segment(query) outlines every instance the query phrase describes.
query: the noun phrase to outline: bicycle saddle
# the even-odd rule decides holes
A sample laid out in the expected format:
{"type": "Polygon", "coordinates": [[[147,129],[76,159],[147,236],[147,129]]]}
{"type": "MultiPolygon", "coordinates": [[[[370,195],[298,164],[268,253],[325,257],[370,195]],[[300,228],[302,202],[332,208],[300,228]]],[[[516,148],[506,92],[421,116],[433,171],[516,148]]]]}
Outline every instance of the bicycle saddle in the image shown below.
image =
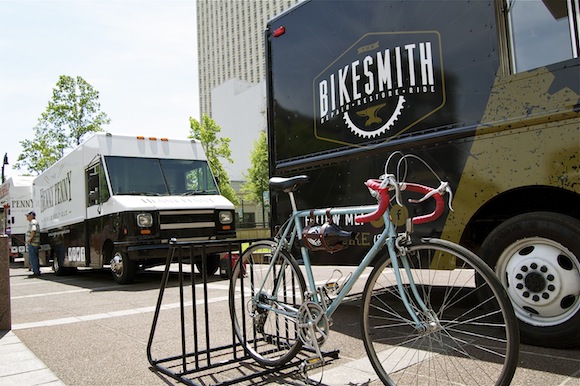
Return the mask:
{"type": "Polygon", "coordinates": [[[296,176],[287,178],[281,177],[272,177],[269,181],[269,185],[272,189],[279,190],[286,192],[296,191],[299,186],[305,184],[309,181],[309,177],[305,175],[296,176]]]}

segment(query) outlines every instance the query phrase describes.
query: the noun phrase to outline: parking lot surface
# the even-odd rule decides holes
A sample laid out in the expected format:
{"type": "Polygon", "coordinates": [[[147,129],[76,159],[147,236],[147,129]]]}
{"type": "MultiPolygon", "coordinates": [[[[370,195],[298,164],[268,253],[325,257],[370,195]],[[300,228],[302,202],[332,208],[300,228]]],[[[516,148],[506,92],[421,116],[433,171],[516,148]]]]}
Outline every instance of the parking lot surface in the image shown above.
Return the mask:
{"type": "MultiPolygon", "coordinates": [[[[0,385],[172,385],[180,382],[152,369],[147,356],[147,349],[162,276],[162,268],[144,271],[137,276],[135,283],[122,286],[115,283],[107,271],[84,270],[70,276],[56,276],[47,268],[42,269],[42,277],[28,278],[29,271],[18,260],[10,267],[10,289],[12,318],[12,330],[0,332],[0,385]]],[[[331,360],[321,369],[312,370],[308,375],[312,381],[320,381],[322,385],[376,385],[380,384],[367,361],[360,335],[358,302],[355,296],[342,304],[333,318],[334,322],[329,339],[323,348],[330,352],[338,351],[338,359],[331,360]]],[[[204,336],[191,324],[186,326],[187,350],[193,350],[193,343],[202,349],[228,346],[232,340],[228,307],[228,280],[214,275],[207,284],[208,303],[193,299],[192,289],[185,286],[185,321],[197,318],[199,328],[210,331],[210,342],[193,337],[204,336]]],[[[580,385],[580,348],[561,350],[521,345],[519,364],[512,385],[580,385]]],[[[203,370],[186,375],[191,382],[205,385],[238,381],[239,384],[273,384],[302,385],[307,383],[296,367],[239,382],[242,377],[264,371],[250,359],[237,361],[232,366],[221,366],[215,361],[209,366],[204,365],[205,356],[199,358],[203,370]]],[[[162,306],[151,343],[152,358],[166,358],[180,354],[182,345],[180,325],[180,287],[174,267],[162,300],[162,306]]],[[[204,286],[201,282],[195,286],[197,290],[203,290],[204,286]]]]}

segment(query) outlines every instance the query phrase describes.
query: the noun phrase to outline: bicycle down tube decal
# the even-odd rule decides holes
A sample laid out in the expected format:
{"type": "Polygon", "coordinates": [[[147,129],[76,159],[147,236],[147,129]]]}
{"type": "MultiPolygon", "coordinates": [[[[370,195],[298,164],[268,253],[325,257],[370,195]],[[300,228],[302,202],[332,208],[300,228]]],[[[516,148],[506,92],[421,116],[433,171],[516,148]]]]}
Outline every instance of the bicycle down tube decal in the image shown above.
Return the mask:
{"type": "Polygon", "coordinates": [[[336,59],[313,80],[314,120],[314,134],[319,139],[343,144],[359,146],[371,141],[388,140],[405,132],[434,113],[444,105],[446,100],[441,49],[441,40],[439,34],[433,31],[424,32],[370,33],[362,37],[336,59]]]}

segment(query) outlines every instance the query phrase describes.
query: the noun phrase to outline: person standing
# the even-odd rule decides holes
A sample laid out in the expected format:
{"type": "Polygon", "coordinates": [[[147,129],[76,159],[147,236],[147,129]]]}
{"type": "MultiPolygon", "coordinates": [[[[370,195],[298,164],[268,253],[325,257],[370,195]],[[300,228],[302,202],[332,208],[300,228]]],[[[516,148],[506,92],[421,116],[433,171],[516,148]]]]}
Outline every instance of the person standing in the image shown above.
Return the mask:
{"type": "Polygon", "coordinates": [[[37,277],[41,275],[40,270],[39,264],[39,260],[40,234],[40,227],[36,219],[36,215],[34,211],[31,211],[26,214],[27,219],[29,223],[26,234],[26,241],[28,248],[29,258],[29,262],[33,273],[28,277],[37,277]]]}

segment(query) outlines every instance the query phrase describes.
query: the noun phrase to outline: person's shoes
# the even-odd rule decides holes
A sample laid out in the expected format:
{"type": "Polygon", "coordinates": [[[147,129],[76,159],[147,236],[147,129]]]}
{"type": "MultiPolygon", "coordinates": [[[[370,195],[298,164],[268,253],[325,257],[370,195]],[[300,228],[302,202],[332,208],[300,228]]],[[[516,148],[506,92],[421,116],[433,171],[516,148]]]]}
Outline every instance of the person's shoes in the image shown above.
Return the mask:
{"type": "Polygon", "coordinates": [[[30,275],[27,276],[30,278],[38,277],[41,276],[41,273],[34,273],[30,275]]]}

